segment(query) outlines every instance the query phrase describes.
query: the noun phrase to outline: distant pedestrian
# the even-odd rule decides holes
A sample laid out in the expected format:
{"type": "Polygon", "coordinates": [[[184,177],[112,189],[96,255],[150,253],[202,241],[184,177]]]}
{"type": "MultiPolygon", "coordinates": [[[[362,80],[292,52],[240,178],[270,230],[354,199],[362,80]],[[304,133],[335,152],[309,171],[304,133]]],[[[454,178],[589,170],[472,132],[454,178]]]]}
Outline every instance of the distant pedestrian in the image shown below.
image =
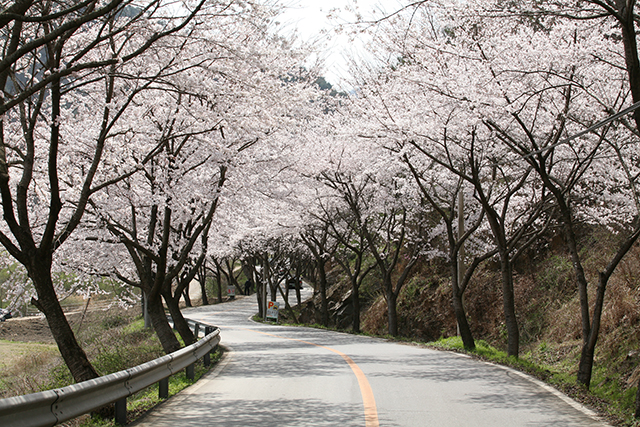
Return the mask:
{"type": "Polygon", "coordinates": [[[244,293],[245,295],[249,295],[252,289],[253,285],[251,279],[249,279],[245,282],[244,289],[244,293]]]}

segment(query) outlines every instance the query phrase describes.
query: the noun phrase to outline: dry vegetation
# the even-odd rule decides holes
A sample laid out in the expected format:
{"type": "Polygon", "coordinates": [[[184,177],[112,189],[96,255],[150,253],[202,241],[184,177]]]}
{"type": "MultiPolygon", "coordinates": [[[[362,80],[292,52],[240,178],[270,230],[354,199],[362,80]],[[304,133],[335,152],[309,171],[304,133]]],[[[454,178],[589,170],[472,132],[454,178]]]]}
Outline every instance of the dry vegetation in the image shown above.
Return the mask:
{"type": "MultiPolygon", "coordinates": [[[[0,398],[31,393],[72,384],[71,377],[61,358],[44,319],[37,317],[11,319],[0,324],[0,398]]],[[[70,321],[79,341],[100,374],[104,374],[135,366],[164,354],[152,330],[145,330],[136,310],[125,310],[114,307],[108,310],[89,311],[84,318],[81,313],[70,316],[70,321]]]]}

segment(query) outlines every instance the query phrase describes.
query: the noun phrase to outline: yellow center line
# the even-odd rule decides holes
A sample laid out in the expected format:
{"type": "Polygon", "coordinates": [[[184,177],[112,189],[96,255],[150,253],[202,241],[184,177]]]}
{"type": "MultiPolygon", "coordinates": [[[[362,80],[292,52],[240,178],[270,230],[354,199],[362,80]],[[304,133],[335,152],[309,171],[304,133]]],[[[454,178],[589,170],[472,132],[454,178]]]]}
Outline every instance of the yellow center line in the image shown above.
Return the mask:
{"type": "Polygon", "coordinates": [[[358,381],[363,402],[366,427],[379,427],[379,423],[376,404],[373,392],[369,383],[365,375],[358,365],[346,354],[335,349],[317,344],[308,341],[280,336],[268,333],[250,329],[240,328],[241,329],[277,338],[300,342],[328,350],[341,356],[347,363],[352,370],[358,381]]]}

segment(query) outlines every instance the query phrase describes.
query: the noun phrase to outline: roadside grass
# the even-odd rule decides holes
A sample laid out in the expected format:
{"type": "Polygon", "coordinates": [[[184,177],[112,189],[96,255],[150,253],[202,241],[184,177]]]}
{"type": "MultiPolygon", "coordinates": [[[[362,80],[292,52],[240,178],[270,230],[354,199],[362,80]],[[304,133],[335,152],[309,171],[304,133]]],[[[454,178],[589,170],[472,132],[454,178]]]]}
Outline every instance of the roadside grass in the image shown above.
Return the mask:
{"type": "Polygon", "coordinates": [[[576,368],[580,352],[579,342],[568,344],[556,344],[542,343],[536,348],[528,351],[519,358],[508,356],[505,352],[498,350],[482,340],[476,340],[476,349],[472,351],[465,350],[460,337],[451,337],[424,344],[428,347],[443,350],[453,351],[466,354],[488,362],[504,365],[526,373],[538,379],[551,385],[575,400],[603,414],[610,424],[631,427],[640,427],[640,420],[634,419],[635,398],[636,388],[623,388],[619,378],[612,378],[606,367],[594,367],[590,390],[577,384],[576,368]]]}
{"type": "MultiPolygon", "coordinates": [[[[161,345],[153,329],[145,329],[143,319],[132,311],[113,309],[109,311],[90,313],[81,321],[71,322],[79,341],[85,350],[91,362],[101,376],[136,366],[164,355],[161,345]]],[[[0,398],[22,395],[66,386],[72,384],[73,380],[68,369],[61,359],[56,345],[8,341],[0,341],[0,398]],[[12,359],[2,356],[6,353],[11,355],[12,359]]],[[[157,384],[127,398],[127,412],[128,422],[135,420],[162,401],[158,396],[158,388],[157,384]]],[[[222,357],[222,350],[219,346],[217,351],[211,355],[211,365],[205,369],[201,360],[196,365],[194,381],[187,379],[184,373],[174,374],[169,380],[169,396],[173,396],[199,379],[222,357]]],[[[97,415],[85,415],[64,423],[66,427],[84,427],[115,426],[114,420],[102,419],[97,415]]]]}
{"type": "Polygon", "coordinates": [[[41,373],[43,367],[57,366],[60,357],[57,346],[51,344],[33,343],[28,343],[0,340],[0,398],[8,397],[12,395],[28,394],[38,390],[43,387],[46,381],[41,373]]]}
{"type": "MultiPolygon", "coordinates": [[[[89,313],[84,321],[73,324],[77,337],[99,375],[105,375],[135,366],[165,355],[153,329],[144,329],[144,321],[140,316],[125,310],[115,309],[103,312],[89,313]]],[[[73,383],[73,379],[68,369],[61,359],[57,359],[59,363],[46,373],[47,379],[38,390],[33,390],[33,392],[63,387],[73,383]]]]}

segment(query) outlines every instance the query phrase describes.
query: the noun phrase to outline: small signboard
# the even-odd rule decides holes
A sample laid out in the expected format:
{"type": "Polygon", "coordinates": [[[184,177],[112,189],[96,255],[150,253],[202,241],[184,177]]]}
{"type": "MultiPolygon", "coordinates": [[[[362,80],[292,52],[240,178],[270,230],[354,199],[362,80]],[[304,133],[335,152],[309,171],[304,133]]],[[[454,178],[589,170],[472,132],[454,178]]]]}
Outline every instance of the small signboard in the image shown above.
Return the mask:
{"type": "Polygon", "coordinates": [[[227,290],[228,296],[228,297],[233,298],[235,297],[235,286],[229,286],[227,290]]]}
{"type": "Polygon", "coordinates": [[[278,321],[278,317],[279,303],[277,302],[272,301],[268,301],[267,304],[266,318],[275,320],[276,322],[278,321]]]}

